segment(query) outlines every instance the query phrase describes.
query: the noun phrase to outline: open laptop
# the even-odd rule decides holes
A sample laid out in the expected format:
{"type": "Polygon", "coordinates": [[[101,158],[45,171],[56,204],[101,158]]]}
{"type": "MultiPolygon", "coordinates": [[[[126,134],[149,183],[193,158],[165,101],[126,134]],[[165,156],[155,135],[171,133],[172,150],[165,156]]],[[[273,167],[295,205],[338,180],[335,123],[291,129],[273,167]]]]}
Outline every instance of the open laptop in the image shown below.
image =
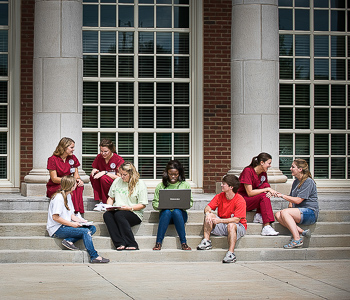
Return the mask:
{"type": "Polygon", "coordinates": [[[191,193],[191,189],[163,189],[159,190],[159,204],[158,208],[161,209],[183,209],[185,210],[190,208],[191,193]]]}

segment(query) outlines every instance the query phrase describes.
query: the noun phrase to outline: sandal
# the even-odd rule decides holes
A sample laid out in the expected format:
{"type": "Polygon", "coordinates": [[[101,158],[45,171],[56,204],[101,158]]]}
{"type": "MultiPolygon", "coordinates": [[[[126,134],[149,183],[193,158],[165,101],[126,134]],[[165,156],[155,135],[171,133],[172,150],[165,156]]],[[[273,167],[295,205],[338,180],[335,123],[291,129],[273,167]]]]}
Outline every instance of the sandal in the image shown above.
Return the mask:
{"type": "Polygon", "coordinates": [[[191,250],[191,248],[186,244],[188,243],[182,243],[181,245],[181,249],[187,251],[191,250]]]}
{"type": "Polygon", "coordinates": [[[125,250],[130,250],[128,251],[137,250],[139,249],[137,247],[129,246],[131,247],[126,247],[125,250]]]}
{"type": "Polygon", "coordinates": [[[156,243],[152,250],[156,250],[157,251],[161,250],[162,244],[158,242],[156,242],[156,243]]]}
{"type": "Polygon", "coordinates": [[[116,248],[117,251],[121,251],[126,249],[124,245],[122,245],[116,248]]]}
{"type": "Polygon", "coordinates": [[[299,240],[296,240],[292,239],[289,244],[284,245],[283,248],[286,249],[290,249],[300,247],[303,245],[303,241],[301,237],[299,240]]]}

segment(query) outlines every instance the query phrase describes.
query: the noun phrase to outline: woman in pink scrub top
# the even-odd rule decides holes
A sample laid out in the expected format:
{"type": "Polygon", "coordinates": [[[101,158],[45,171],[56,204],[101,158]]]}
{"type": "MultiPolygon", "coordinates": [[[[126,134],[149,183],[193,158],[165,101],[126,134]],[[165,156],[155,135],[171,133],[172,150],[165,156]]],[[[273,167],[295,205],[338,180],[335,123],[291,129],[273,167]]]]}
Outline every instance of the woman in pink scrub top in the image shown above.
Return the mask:
{"type": "Polygon", "coordinates": [[[79,161],[73,153],[75,148],[75,143],[72,139],[67,137],[63,137],[58,144],[52,156],[48,158],[47,169],[49,170],[50,178],[47,184],[47,197],[52,198],[50,197],[62,187],[60,185],[62,177],[67,176],[72,176],[76,179],[77,183],[77,187],[71,194],[72,200],[74,207],[75,213],[84,213],[83,196],[84,182],[80,178],[78,171],[78,168],[80,165],[79,161]]]}
{"type": "Polygon", "coordinates": [[[120,174],[118,172],[120,166],[124,163],[124,159],[116,153],[116,148],[112,141],[107,139],[103,139],[100,143],[100,152],[95,159],[92,165],[93,169],[90,175],[90,179],[94,192],[94,200],[99,201],[94,210],[101,211],[102,207],[101,205],[107,201],[108,197],[108,193],[111,185],[116,178],[120,177],[120,174]]]}

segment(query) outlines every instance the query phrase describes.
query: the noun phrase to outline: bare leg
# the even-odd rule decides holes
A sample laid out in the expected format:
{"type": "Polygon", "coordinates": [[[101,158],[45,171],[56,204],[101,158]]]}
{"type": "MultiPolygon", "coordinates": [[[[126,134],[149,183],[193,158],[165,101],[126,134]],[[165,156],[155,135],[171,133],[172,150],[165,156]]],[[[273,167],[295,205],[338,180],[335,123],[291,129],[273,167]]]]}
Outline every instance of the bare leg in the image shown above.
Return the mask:
{"type": "Polygon", "coordinates": [[[234,223],[231,223],[227,224],[228,236],[228,240],[229,248],[228,250],[233,253],[234,251],[235,246],[237,238],[237,225],[234,223]]]}
{"type": "Polygon", "coordinates": [[[276,213],[276,218],[280,224],[287,228],[288,228],[292,235],[294,240],[299,240],[300,238],[298,227],[296,223],[299,223],[301,219],[301,215],[299,209],[295,208],[288,208],[283,210],[276,213]]]}
{"type": "Polygon", "coordinates": [[[213,224],[212,219],[217,217],[215,216],[217,215],[210,213],[212,214],[207,215],[204,220],[203,226],[204,238],[205,239],[209,240],[210,238],[210,234],[215,225],[213,224]]]}

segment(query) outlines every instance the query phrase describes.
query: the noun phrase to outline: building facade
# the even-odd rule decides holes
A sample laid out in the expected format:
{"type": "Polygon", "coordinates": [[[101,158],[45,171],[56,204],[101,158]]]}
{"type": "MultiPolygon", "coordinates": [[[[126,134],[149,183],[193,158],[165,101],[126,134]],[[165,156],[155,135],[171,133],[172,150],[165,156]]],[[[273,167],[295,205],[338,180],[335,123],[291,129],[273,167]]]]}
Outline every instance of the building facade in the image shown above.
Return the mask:
{"type": "Polygon", "coordinates": [[[237,174],[260,152],[269,152],[273,158],[273,166],[268,174],[270,182],[282,185],[290,177],[289,166],[294,158],[299,157],[307,159],[319,186],[349,188],[350,165],[349,158],[348,61],[349,29],[347,1],[325,0],[202,0],[32,0],[10,1],[0,0],[0,191],[20,191],[27,196],[44,195],[48,174],[46,164],[61,137],[68,136],[76,141],[76,155],[82,164],[80,172],[86,183],[93,159],[98,154],[100,138],[108,138],[116,142],[118,154],[134,163],[150,189],[158,183],[163,169],[169,159],[178,159],[186,166],[187,177],[195,190],[214,193],[216,184],[226,172],[237,174]]]}

